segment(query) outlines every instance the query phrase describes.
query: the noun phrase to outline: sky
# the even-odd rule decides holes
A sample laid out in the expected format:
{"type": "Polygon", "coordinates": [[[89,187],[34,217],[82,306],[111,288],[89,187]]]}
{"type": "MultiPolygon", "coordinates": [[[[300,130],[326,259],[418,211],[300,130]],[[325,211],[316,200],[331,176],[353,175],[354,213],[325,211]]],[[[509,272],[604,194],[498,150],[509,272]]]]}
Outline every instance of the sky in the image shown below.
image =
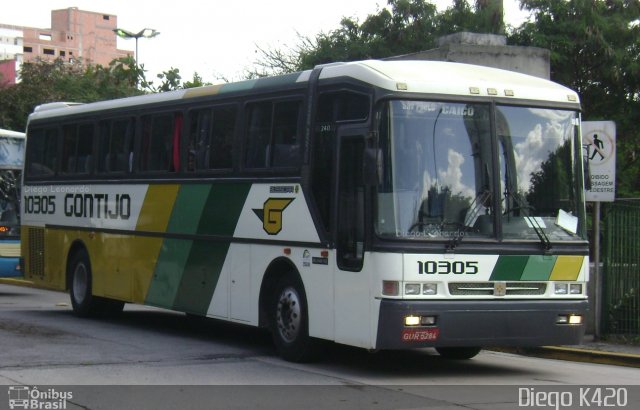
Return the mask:
{"type": "MultiPolygon", "coordinates": [[[[140,39],[138,60],[147,70],[147,79],[154,80],[157,74],[172,68],[178,68],[183,80],[191,80],[195,71],[206,81],[216,83],[222,78],[229,80],[241,80],[243,73],[260,57],[256,47],[264,49],[281,49],[292,48],[297,44],[299,35],[312,37],[321,32],[328,32],[338,27],[342,17],[355,18],[362,22],[370,14],[375,14],[381,7],[386,5],[386,0],[211,0],[179,0],[175,2],[160,2],[156,0],[18,0],[4,6],[0,15],[0,23],[40,28],[49,28],[51,24],[51,10],[77,7],[82,10],[117,15],[118,27],[135,33],[147,27],[158,30],[160,35],[151,39],[140,39]]],[[[527,17],[527,13],[520,10],[518,0],[504,0],[506,24],[518,25],[527,17]]],[[[118,49],[135,51],[135,40],[118,39],[118,49]]],[[[452,5],[452,0],[433,0],[441,11],[452,5]]]]}

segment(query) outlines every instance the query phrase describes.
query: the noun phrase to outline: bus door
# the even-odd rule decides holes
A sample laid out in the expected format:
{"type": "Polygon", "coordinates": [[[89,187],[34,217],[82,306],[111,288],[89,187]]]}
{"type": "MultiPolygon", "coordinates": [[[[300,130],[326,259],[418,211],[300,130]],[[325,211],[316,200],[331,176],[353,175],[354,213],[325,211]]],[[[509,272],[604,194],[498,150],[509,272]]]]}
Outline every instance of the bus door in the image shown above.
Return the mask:
{"type": "Polygon", "coordinates": [[[363,163],[367,130],[361,127],[347,126],[343,125],[337,129],[338,149],[338,173],[335,196],[337,204],[336,232],[336,268],[334,278],[334,317],[336,341],[365,347],[369,342],[369,316],[369,280],[363,271],[365,232],[365,188],[363,170],[363,163]]]}

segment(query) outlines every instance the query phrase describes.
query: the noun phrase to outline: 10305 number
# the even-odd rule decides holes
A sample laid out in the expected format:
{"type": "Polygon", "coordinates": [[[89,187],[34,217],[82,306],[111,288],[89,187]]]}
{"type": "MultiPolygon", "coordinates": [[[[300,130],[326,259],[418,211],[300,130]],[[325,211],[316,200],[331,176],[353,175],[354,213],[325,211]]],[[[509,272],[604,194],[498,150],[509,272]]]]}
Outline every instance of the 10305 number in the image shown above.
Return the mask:
{"type": "Polygon", "coordinates": [[[460,275],[464,274],[471,275],[477,274],[479,270],[479,261],[465,261],[467,262],[459,261],[418,261],[418,273],[421,274],[452,274],[451,273],[460,275]]]}

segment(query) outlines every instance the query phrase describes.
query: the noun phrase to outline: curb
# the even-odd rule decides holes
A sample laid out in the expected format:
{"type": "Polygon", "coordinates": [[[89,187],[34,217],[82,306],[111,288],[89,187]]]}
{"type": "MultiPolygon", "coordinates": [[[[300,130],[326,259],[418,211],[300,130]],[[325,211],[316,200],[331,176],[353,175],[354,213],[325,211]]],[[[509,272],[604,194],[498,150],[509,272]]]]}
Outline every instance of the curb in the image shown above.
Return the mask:
{"type": "Polygon", "coordinates": [[[0,278],[0,284],[11,285],[29,287],[35,287],[34,283],[30,281],[26,280],[22,278],[0,278]]]}
{"type": "Polygon", "coordinates": [[[543,346],[541,347],[515,347],[495,348],[490,350],[507,353],[517,354],[525,356],[536,357],[559,360],[619,366],[640,368],[640,355],[624,353],[613,352],[556,346],[543,346]]]}

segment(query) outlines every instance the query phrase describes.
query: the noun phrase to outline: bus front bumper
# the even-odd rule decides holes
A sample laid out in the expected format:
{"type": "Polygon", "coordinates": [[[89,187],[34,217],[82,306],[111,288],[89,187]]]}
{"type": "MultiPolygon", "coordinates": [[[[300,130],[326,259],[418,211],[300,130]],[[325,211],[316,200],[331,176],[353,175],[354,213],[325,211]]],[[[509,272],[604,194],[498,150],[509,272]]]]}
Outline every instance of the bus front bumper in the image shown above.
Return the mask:
{"type": "Polygon", "coordinates": [[[487,346],[530,346],[579,344],[584,336],[586,325],[587,300],[496,300],[452,301],[417,301],[382,299],[380,305],[376,349],[401,349],[427,347],[487,346]],[[405,320],[409,316],[428,323],[435,318],[435,324],[427,325],[405,326],[405,320]],[[581,316],[581,323],[577,324],[568,323],[576,321],[577,316],[581,316]]]}

